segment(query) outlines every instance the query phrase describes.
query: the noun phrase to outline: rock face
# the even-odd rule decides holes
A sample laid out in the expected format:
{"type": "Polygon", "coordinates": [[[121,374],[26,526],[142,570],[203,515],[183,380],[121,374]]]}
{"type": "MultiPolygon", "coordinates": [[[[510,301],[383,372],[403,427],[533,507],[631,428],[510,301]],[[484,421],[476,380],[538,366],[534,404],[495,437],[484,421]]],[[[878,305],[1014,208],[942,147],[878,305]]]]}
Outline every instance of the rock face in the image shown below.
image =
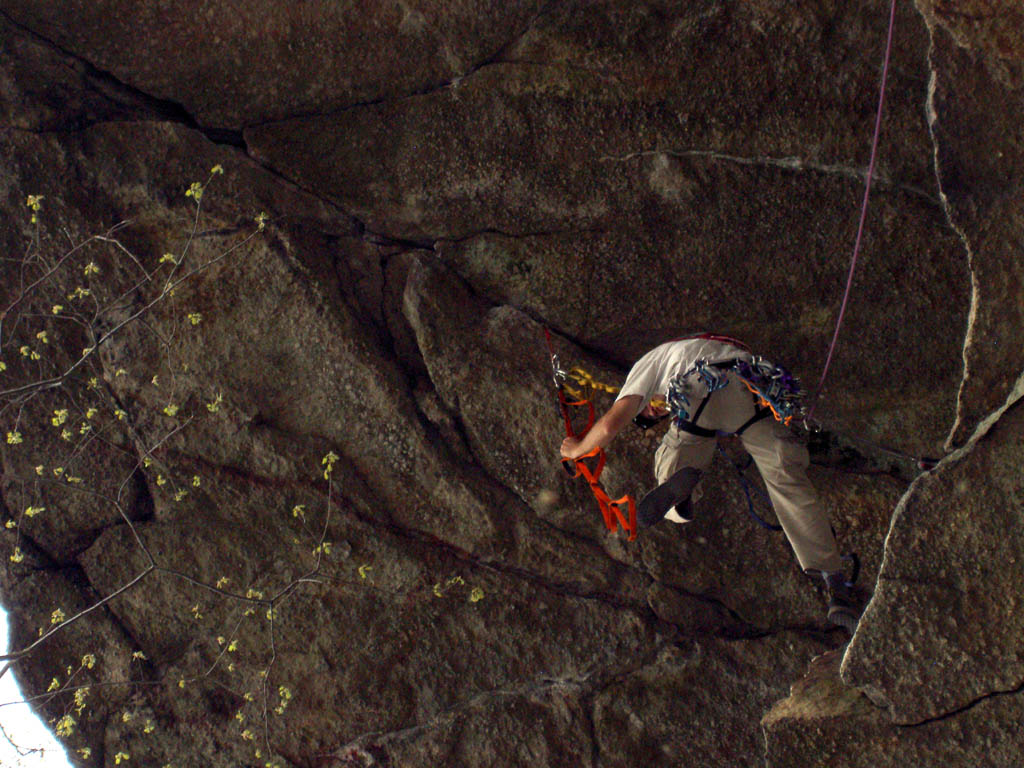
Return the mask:
{"type": "Polygon", "coordinates": [[[907,727],[895,724],[855,689],[844,687],[837,678],[840,654],[832,651],[813,662],[806,675],[793,689],[789,697],[775,705],[762,722],[766,738],[768,766],[790,766],[811,764],[840,766],[915,765],[1011,766],[1019,763],[1020,741],[1016,726],[1020,719],[1022,702],[1019,696],[992,696],[950,718],[941,718],[907,727]]]}
{"type": "Polygon", "coordinates": [[[968,451],[948,457],[936,471],[920,478],[901,501],[892,522],[884,560],[872,602],[844,659],[844,680],[870,687],[887,701],[895,722],[913,724],[968,706],[996,692],[1016,690],[1024,679],[1021,656],[1018,582],[1024,573],[1020,558],[1019,526],[1021,477],[1019,471],[1024,434],[1024,413],[1019,404],[1009,407],[985,436],[976,436],[968,451]]]}
{"type": "MultiPolygon", "coordinates": [[[[844,289],[865,176],[888,14],[887,2],[546,2],[193,4],[0,1],[0,313],[3,601],[12,614],[13,671],[80,765],[428,766],[805,765],[877,765],[896,754],[919,765],[1010,764],[1020,701],[1019,581],[1020,349],[1020,10],[993,2],[899,4],[881,148],[859,272],[812,438],[812,473],[844,547],[860,552],[869,607],[853,640],[825,625],[822,587],[801,574],[786,541],[753,525],[730,462],[715,461],[691,525],[653,527],[632,543],[605,530],[592,496],[555,462],[562,429],[551,383],[545,328],[560,359],[614,385],[648,346],[700,327],[732,334],[816,384],[844,289]],[[958,449],[917,480],[913,456],[941,454],[943,444],[958,449]]],[[[602,478],[612,496],[649,491],[658,431],[622,435],[602,478]]]]}
{"type": "Polygon", "coordinates": [[[959,401],[958,418],[950,440],[958,445],[969,437],[981,419],[1001,405],[1024,363],[1019,345],[1007,342],[1021,322],[1021,266],[1018,247],[1020,228],[1020,172],[1024,151],[1018,127],[1024,108],[1024,42],[1020,8],[1004,2],[951,4],[929,1],[919,3],[931,29],[933,73],[929,99],[929,117],[936,144],[936,167],[950,220],[962,238],[969,255],[972,278],[972,304],[964,354],[966,369],[959,401]]]}
{"type": "Polygon", "coordinates": [[[1010,766],[1020,762],[1021,651],[1018,609],[1021,573],[1018,527],[1020,508],[1021,395],[1019,345],[1012,343],[1020,324],[1019,260],[1013,247],[1019,238],[1018,205],[1013,201],[1020,150],[1019,132],[1022,52],[1018,8],[992,3],[918,3],[932,35],[929,116],[936,147],[936,166],[945,207],[969,254],[972,277],[972,305],[964,350],[965,374],[950,443],[962,445],[932,471],[913,482],[894,512],[874,596],[845,654],[816,664],[788,699],[776,706],[764,721],[769,766],[803,765],[810,751],[828,764],[864,766],[888,763],[1010,766]]]}

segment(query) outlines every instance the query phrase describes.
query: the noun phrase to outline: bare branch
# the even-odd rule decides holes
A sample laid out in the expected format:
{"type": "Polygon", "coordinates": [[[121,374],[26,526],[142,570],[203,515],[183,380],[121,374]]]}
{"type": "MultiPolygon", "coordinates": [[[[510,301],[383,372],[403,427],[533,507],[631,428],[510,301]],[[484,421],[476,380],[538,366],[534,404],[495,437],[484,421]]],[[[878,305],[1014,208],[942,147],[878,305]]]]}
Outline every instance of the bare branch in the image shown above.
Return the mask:
{"type": "Polygon", "coordinates": [[[30,645],[19,651],[12,653],[0,655],[0,661],[16,661],[22,659],[55,634],[71,625],[90,613],[96,610],[133,587],[155,570],[155,566],[150,566],[130,581],[105,598],[84,609],[65,621],[55,626],[46,632],[30,645]]]}

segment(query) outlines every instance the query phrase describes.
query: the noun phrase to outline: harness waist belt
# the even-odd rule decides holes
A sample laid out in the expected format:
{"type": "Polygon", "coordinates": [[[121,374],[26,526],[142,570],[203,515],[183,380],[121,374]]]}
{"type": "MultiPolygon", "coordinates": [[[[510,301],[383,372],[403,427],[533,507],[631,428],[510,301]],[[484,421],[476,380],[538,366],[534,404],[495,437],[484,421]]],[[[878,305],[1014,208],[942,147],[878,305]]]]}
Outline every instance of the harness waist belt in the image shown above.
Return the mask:
{"type": "MultiPolygon", "coordinates": [[[[677,428],[687,433],[702,437],[716,437],[718,433],[716,430],[706,428],[698,426],[695,422],[707,401],[710,397],[710,395],[700,404],[693,420],[681,422],[677,422],[677,428]]],[[[771,409],[757,406],[754,415],[738,428],[732,435],[738,436],[755,423],[765,418],[771,413],[771,409]]]]}

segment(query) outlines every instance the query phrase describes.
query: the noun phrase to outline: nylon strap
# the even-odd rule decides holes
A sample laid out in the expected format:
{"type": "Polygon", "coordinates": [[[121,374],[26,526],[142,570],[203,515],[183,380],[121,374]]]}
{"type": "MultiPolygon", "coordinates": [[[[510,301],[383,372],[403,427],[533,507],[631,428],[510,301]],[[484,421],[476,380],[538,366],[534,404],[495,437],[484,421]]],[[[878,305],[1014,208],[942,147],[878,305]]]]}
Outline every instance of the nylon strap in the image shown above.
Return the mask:
{"type": "MultiPolygon", "coordinates": [[[[620,526],[628,533],[628,541],[633,541],[637,538],[636,501],[630,493],[613,500],[600,483],[600,477],[606,463],[606,454],[600,447],[576,459],[561,458],[562,466],[569,475],[574,478],[582,476],[588,483],[600,509],[606,528],[614,534],[620,526]],[[597,458],[592,469],[584,460],[597,458]]],[[[595,418],[594,406],[589,400],[581,398],[573,400],[566,399],[563,388],[556,375],[555,381],[558,399],[567,437],[582,438],[594,424],[595,418]],[[579,434],[575,432],[569,410],[572,407],[586,407],[588,413],[587,424],[579,434]]],[[[554,363],[555,358],[549,330],[545,328],[548,347],[554,363]]]]}
{"type": "MultiPolygon", "coordinates": [[[[563,466],[571,477],[582,477],[587,481],[600,509],[605,525],[609,532],[617,532],[619,525],[627,532],[629,541],[634,541],[637,536],[636,507],[635,500],[630,493],[613,500],[600,483],[600,477],[606,463],[606,452],[600,447],[576,459],[562,458],[563,466]],[[596,458],[593,468],[587,465],[584,460],[596,458]]],[[[587,400],[566,401],[563,393],[558,391],[559,399],[568,415],[568,408],[586,406],[588,410],[588,421],[586,427],[578,434],[573,430],[570,418],[565,420],[567,437],[582,438],[594,424],[594,406],[587,400]]]]}
{"type": "Polygon", "coordinates": [[[765,418],[772,413],[772,409],[759,406],[756,406],[754,415],[736,430],[735,435],[740,436],[747,429],[755,423],[765,418]]]}
{"type": "Polygon", "coordinates": [[[743,342],[735,338],[726,335],[720,334],[702,332],[671,339],[671,341],[680,341],[696,339],[709,340],[725,343],[743,350],[750,353],[751,349],[743,342]]]}
{"type": "MultiPolygon", "coordinates": [[[[676,423],[678,429],[696,436],[711,438],[717,437],[719,433],[715,430],[698,426],[697,422],[702,414],[704,409],[716,390],[713,390],[706,395],[697,408],[690,420],[676,423]]],[[[735,431],[728,434],[739,436],[752,425],[771,414],[778,416],[768,403],[758,396],[758,393],[754,390],[744,381],[748,388],[760,401],[755,407],[755,413],[735,431]]],[[[724,370],[729,370],[735,365],[736,361],[725,361],[708,365],[724,370]]],[[[711,334],[701,335],[701,338],[710,338],[711,334]]],[[[732,340],[736,344],[740,343],[732,340]]]]}

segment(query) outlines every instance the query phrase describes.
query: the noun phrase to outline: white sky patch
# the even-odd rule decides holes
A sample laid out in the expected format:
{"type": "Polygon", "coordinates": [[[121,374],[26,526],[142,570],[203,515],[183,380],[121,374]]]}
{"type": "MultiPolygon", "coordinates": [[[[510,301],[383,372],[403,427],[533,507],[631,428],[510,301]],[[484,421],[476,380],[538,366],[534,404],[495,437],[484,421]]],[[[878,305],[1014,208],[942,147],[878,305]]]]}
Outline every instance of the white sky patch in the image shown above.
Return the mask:
{"type": "MultiPolygon", "coordinates": [[[[9,670],[0,681],[0,706],[0,725],[5,733],[0,733],[0,765],[4,768],[71,768],[64,750],[56,740],[52,733],[24,703],[9,705],[7,703],[22,701],[23,696],[17,685],[13,673],[9,670]]],[[[0,645],[3,653],[8,653],[8,628],[6,612],[0,609],[0,645]]]]}

